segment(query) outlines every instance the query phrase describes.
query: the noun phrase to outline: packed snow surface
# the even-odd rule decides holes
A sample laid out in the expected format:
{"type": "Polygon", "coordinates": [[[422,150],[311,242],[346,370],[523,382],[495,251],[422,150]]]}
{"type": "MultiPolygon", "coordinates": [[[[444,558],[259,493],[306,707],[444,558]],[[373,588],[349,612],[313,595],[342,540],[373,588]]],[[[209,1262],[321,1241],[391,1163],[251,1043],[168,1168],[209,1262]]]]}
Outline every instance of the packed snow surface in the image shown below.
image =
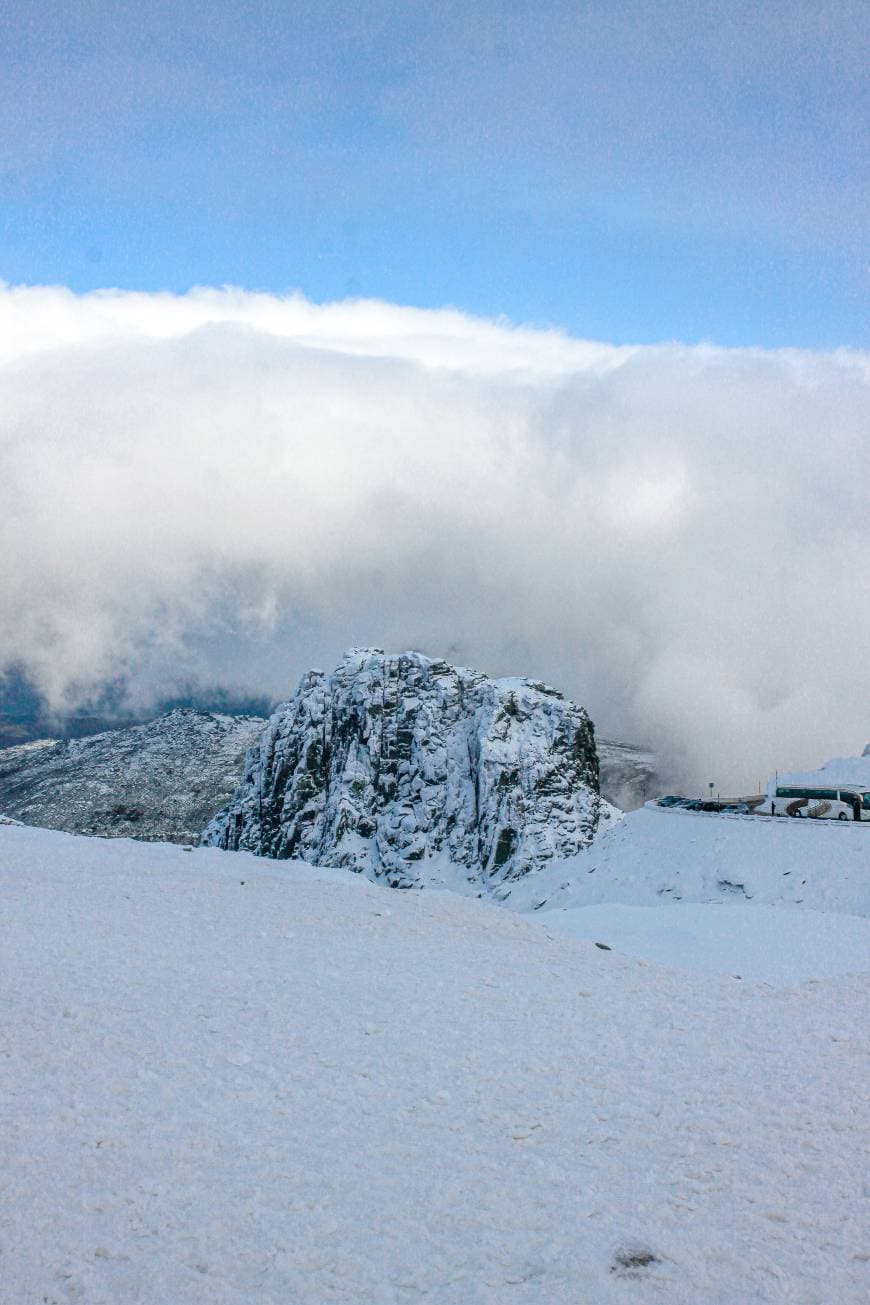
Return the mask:
{"type": "Polygon", "coordinates": [[[867,1064],[868,978],[857,974],[786,989],[660,968],[553,932],[492,905],[446,893],[393,893],[341,870],[124,840],[94,840],[4,824],[0,829],[4,1161],[0,1171],[0,1301],[100,1305],[394,1304],[487,1305],[735,1305],[740,1302],[858,1305],[868,1294],[867,1064]]]}
{"type": "Polygon", "coordinates": [[[598,940],[620,952],[662,964],[786,985],[812,979],[870,970],[870,919],[839,913],[817,912],[758,904],[684,903],[655,906],[633,906],[616,902],[540,913],[536,917],[541,923],[576,938],[598,940]]]}

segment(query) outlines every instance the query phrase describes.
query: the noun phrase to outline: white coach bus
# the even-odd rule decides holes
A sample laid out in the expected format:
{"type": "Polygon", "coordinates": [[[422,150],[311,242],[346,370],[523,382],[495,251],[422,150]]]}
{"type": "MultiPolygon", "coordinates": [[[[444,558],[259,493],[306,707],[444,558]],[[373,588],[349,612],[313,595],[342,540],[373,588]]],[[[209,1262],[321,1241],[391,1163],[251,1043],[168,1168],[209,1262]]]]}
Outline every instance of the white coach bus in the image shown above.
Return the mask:
{"type": "Polygon", "coordinates": [[[816,788],[778,785],[771,799],[771,811],[773,815],[822,819],[855,820],[870,821],[870,793],[854,788],[839,787],[835,788],[816,788]]]}

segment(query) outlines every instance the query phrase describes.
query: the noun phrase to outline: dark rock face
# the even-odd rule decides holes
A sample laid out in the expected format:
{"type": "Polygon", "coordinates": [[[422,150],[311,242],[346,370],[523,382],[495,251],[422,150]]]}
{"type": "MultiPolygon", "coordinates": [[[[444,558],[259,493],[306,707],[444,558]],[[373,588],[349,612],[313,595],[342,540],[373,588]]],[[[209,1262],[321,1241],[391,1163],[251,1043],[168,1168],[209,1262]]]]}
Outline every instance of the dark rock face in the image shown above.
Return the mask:
{"type": "Polygon", "coordinates": [[[247,750],[264,728],[265,721],[255,717],[235,717],[189,709],[177,709],[149,723],[73,740],[43,740],[0,750],[0,811],[25,823],[85,834],[196,844],[205,824],[229,799],[237,785],[247,750]]]}
{"type": "Polygon", "coordinates": [[[598,794],[598,766],[593,727],[585,711],[543,684],[518,679],[498,680],[412,652],[391,657],[376,649],[352,650],[330,676],[315,670],[304,675],[293,698],[278,709],[247,758],[241,784],[228,807],[212,821],[202,838],[204,844],[352,869],[398,887],[454,882],[458,874],[483,886],[519,877],[556,857],[571,856],[593,838],[601,817],[611,813],[598,794]]]}

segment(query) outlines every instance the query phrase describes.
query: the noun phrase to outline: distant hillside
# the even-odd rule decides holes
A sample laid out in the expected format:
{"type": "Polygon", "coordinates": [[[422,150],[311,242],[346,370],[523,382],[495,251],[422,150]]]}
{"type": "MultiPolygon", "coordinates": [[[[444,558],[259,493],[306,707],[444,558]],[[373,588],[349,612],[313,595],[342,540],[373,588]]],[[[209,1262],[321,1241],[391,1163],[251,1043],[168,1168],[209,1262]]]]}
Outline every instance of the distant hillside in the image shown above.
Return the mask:
{"type": "Polygon", "coordinates": [[[153,721],[74,740],[42,740],[0,750],[0,811],[29,824],[81,833],[194,843],[215,812],[230,799],[241,775],[245,753],[266,722],[256,717],[238,717],[179,708],[153,721]]]}

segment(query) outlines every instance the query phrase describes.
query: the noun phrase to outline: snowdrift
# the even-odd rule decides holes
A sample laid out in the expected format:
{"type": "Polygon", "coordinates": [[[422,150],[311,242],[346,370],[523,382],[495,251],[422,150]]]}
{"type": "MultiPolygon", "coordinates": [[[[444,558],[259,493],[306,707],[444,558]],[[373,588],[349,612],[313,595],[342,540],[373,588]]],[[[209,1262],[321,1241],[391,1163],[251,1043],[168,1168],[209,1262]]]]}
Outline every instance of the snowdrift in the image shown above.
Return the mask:
{"type": "Polygon", "coordinates": [[[852,976],[787,990],[658,968],[553,933],[488,904],[442,892],[395,893],[347,873],[223,852],[84,838],[5,825],[0,829],[2,1086],[6,1137],[0,1180],[1,1299],[6,1302],[183,1302],[187,1305],[396,1304],[496,1305],[693,1305],[866,1299],[866,1258],[859,1238],[868,1200],[860,1156],[866,1109],[867,978],[852,976]]]}

